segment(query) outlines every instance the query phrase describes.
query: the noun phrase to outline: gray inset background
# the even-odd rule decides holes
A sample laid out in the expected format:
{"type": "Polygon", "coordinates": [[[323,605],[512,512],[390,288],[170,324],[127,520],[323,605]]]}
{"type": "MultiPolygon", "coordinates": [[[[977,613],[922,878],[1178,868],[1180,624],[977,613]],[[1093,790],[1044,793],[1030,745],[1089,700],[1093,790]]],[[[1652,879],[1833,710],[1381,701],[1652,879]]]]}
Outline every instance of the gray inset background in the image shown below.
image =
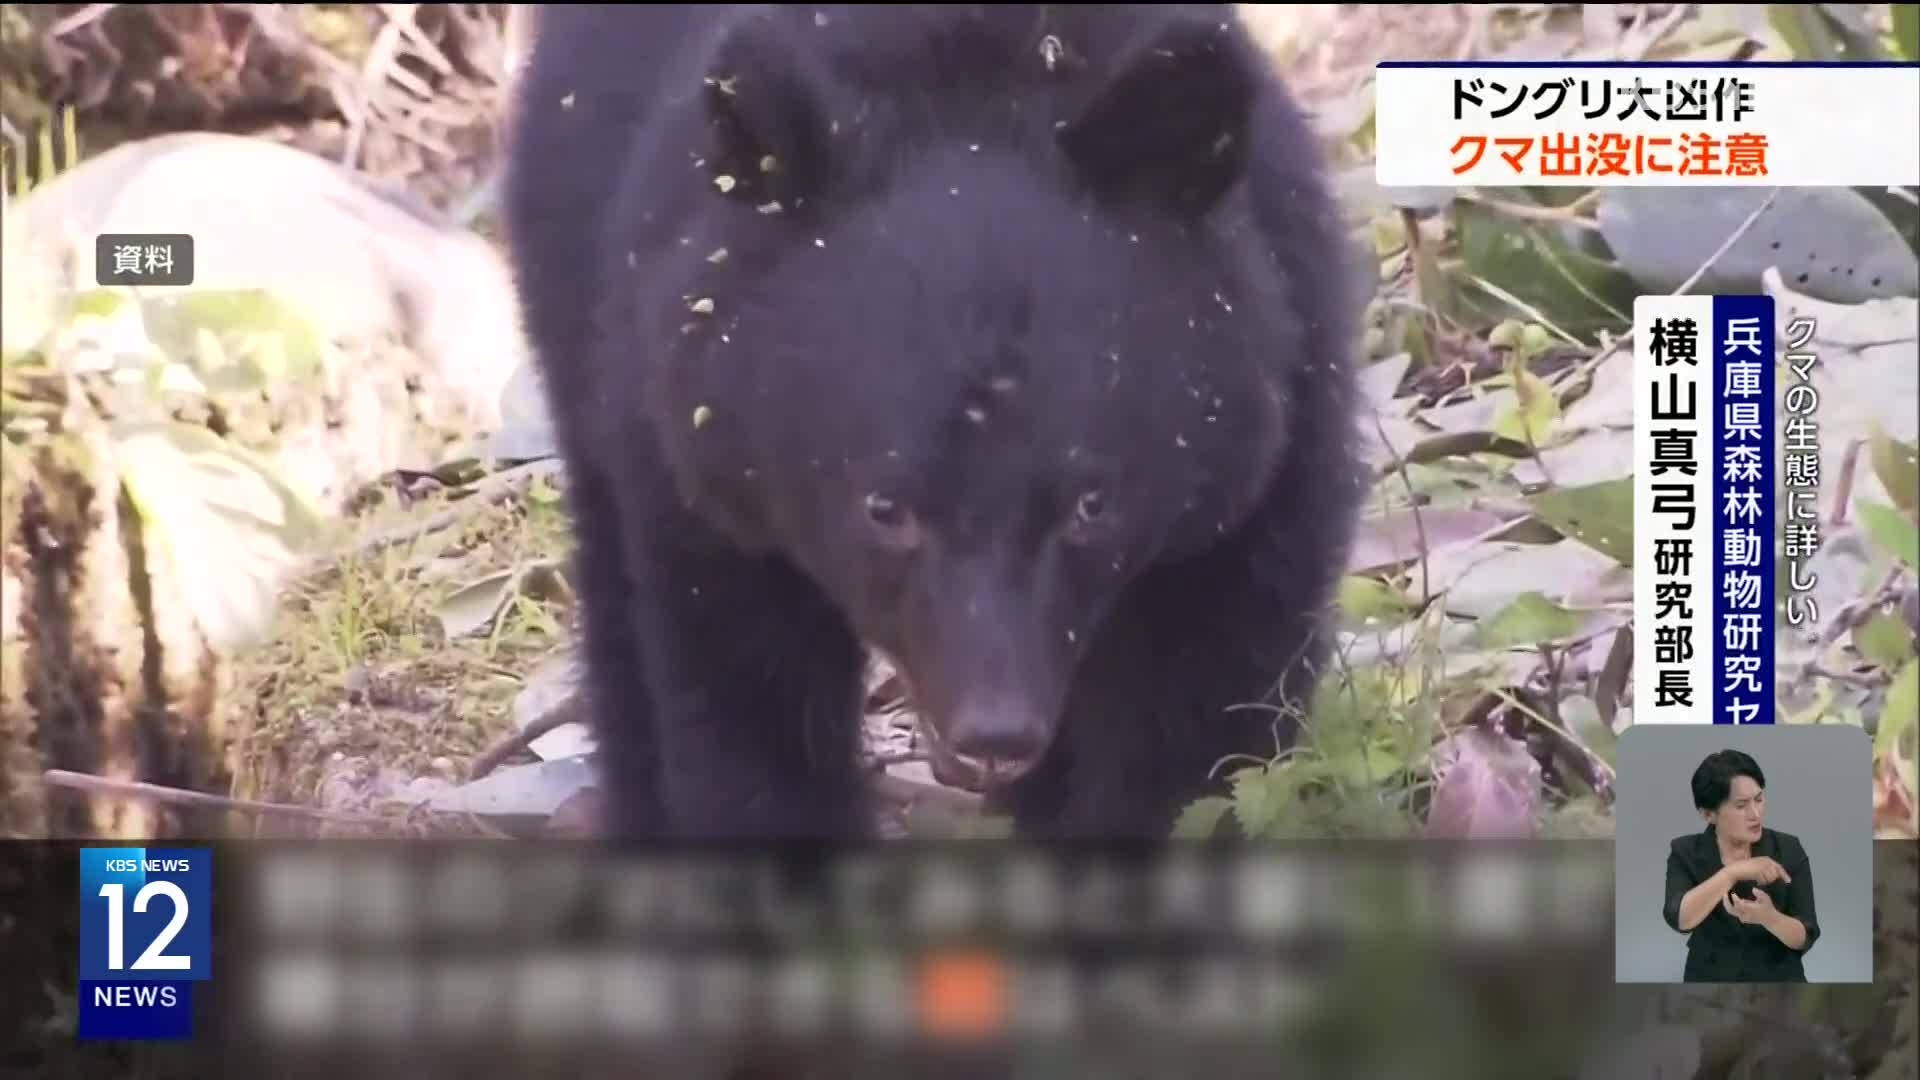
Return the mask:
{"type": "Polygon", "coordinates": [[[1796,835],[1805,845],[1813,869],[1821,937],[1803,959],[1809,983],[1871,982],[1872,829],[1871,824],[1871,743],[1863,729],[1842,725],[1700,725],[1634,725],[1625,732],[1618,747],[1615,853],[1615,981],[1641,983],[1681,983],[1688,939],[1667,926],[1662,914],[1666,858],[1672,838],[1704,829],[1706,823],[1691,803],[1691,776],[1703,758],[1720,749],[1733,748],[1753,756],[1766,776],[1764,827],[1796,835]]]}

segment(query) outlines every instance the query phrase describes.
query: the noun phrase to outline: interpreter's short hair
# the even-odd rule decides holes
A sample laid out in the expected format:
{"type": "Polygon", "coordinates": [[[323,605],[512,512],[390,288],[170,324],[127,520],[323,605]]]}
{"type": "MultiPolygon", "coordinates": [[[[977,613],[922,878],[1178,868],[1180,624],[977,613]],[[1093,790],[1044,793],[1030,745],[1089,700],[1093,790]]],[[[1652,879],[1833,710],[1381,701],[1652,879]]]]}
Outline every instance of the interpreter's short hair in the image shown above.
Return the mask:
{"type": "Polygon", "coordinates": [[[1696,808],[1705,811],[1715,810],[1728,799],[1734,779],[1740,776],[1750,777],[1763,790],[1766,785],[1765,775],[1757,761],[1746,753],[1733,749],[1722,749],[1706,757],[1694,771],[1691,782],[1693,802],[1696,808]]]}

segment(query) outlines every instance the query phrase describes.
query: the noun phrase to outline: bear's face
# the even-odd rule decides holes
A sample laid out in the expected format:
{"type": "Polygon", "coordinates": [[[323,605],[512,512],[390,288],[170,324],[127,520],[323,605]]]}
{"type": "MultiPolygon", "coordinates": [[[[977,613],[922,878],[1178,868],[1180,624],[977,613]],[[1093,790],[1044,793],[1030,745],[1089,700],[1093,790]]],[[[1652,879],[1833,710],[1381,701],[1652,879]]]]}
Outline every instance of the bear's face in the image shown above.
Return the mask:
{"type": "Polygon", "coordinates": [[[1260,347],[1278,338],[1251,281],[1206,232],[1145,217],[1129,222],[1056,191],[1014,159],[961,145],[931,156],[858,212],[799,234],[758,268],[737,265],[701,327],[681,336],[666,385],[676,415],[704,420],[674,440],[695,506],[709,508],[740,540],[786,557],[818,583],[861,637],[894,659],[924,716],[965,755],[1029,765],[1051,739],[1075,666],[1126,587],[1153,564],[1200,550],[1234,530],[1259,494],[1285,438],[1281,386],[1260,347]]]}
{"type": "Polygon", "coordinates": [[[1274,253],[1254,238],[1242,185],[1261,60],[1204,11],[1144,14],[1136,36],[1121,15],[1092,16],[1065,40],[1098,60],[1079,68],[1031,45],[1032,19],[966,18],[935,37],[846,36],[778,8],[759,9],[717,37],[703,94],[677,98],[654,135],[663,165],[635,181],[647,208],[634,281],[646,296],[644,405],[686,504],[734,544],[785,559],[816,582],[857,634],[896,661],[921,711],[958,754],[1029,767],[1052,740],[1079,657],[1101,636],[1124,593],[1154,568],[1230,540],[1265,489],[1285,448],[1303,337],[1274,253]],[[978,86],[1019,87],[1021,110],[978,86]]]}

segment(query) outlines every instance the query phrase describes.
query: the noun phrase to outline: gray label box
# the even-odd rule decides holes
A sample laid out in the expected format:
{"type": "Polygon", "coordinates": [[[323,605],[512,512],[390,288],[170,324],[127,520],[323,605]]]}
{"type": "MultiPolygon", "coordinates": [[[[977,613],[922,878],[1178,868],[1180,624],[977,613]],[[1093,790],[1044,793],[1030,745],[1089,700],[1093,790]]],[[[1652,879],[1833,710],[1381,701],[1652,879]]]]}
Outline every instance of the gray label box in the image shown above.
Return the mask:
{"type": "Polygon", "coordinates": [[[103,234],[95,237],[96,283],[101,286],[190,286],[194,279],[194,246],[192,236],[187,234],[103,234]]]}

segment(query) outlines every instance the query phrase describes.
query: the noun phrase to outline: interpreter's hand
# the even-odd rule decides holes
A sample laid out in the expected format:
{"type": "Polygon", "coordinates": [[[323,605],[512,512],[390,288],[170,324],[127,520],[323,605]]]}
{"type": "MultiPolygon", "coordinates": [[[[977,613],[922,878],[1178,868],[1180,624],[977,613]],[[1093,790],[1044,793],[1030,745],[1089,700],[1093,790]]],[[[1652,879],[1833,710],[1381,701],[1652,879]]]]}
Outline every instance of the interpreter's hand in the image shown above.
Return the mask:
{"type": "Polygon", "coordinates": [[[1791,878],[1783,866],[1776,861],[1768,857],[1755,856],[1740,860],[1728,865],[1725,869],[1735,881],[1751,881],[1764,886],[1779,881],[1791,882],[1791,878]]]}
{"type": "Polygon", "coordinates": [[[1743,900],[1730,891],[1723,897],[1723,905],[1726,910],[1743,924],[1754,925],[1763,923],[1777,911],[1769,895],[1763,890],[1755,890],[1754,898],[1750,900],[1743,900]]]}

